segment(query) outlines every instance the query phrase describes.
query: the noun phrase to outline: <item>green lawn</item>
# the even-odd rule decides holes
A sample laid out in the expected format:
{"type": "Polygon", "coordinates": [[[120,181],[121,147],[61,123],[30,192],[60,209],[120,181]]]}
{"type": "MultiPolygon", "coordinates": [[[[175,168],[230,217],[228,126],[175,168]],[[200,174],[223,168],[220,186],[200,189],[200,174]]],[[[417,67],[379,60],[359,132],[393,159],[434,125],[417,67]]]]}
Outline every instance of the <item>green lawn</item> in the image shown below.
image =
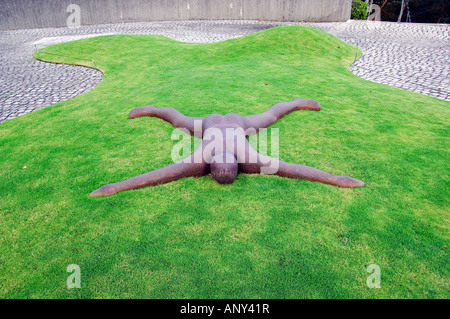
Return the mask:
{"type": "Polygon", "coordinates": [[[91,65],[91,59],[104,74],[104,81],[94,89],[78,97],[0,124],[0,298],[415,298],[450,298],[449,233],[449,102],[363,80],[348,71],[357,49],[322,31],[309,27],[285,26],[214,44],[184,44],[161,36],[104,36],[56,45],[43,49],[35,57],[46,61],[91,65]],[[174,107],[190,116],[206,116],[212,113],[248,115],[264,111],[273,104],[298,98],[319,100],[322,112],[295,111],[272,126],[280,129],[280,156],[282,160],[311,166],[339,175],[348,175],[366,182],[365,188],[345,189],[313,182],[269,176],[241,175],[231,185],[219,185],[211,177],[187,178],[164,185],[119,193],[108,198],[90,198],[89,193],[105,184],[120,181],[171,163],[171,149],[178,141],[171,141],[172,125],[156,118],[128,119],[128,112],[135,107],[152,104],[161,107],[174,107]],[[66,266],[77,263],[81,268],[82,289],[66,289],[66,266]],[[373,263],[381,266],[381,289],[370,289],[366,287],[367,266],[373,263]]]}

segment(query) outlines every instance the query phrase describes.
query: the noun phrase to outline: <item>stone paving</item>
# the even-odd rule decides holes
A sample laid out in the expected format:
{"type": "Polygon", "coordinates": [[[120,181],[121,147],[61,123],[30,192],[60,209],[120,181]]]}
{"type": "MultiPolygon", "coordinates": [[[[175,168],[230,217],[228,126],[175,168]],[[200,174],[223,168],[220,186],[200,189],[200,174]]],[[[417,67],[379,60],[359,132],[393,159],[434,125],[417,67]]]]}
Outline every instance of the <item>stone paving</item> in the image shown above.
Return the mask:
{"type": "Polygon", "coordinates": [[[361,49],[364,54],[349,68],[357,75],[369,80],[425,94],[450,101],[450,27],[446,25],[382,23],[361,21],[351,21],[339,23],[289,23],[246,21],[188,21],[109,24],[82,27],[73,29],[65,28],[53,28],[7,31],[0,31],[0,123],[23,114],[72,98],[90,90],[102,81],[102,75],[99,71],[84,67],[54,64],[36,61],[32,56],[35,50],[53,44],[93,36],[109,34],[155,34],[167,36],[184,42],[215,42],[237,37],[280,25],[295,24],[310,25],[324,30],[361,49]]]}
{"type": "Polygon", "coordinates": [[[381,83],[450,101],[450,26],[448,25],[378,22],[352,21],[351,23],[341,24],[324,30],[329,32],[345,41],[362,49],[363,53],[362,57],[355,62],[350,69],[358,76],[376,82],[381,83]]]}

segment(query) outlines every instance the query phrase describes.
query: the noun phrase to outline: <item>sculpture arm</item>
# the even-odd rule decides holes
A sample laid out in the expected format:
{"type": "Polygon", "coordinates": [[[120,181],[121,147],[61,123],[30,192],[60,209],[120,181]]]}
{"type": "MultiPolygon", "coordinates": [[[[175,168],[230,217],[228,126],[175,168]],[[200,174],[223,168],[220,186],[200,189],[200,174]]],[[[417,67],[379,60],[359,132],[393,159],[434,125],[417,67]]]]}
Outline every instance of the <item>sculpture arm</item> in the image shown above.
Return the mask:
{"type": "Polygon", "coordinates": [[[278,103],[274,105],[268,110],[262,113],[254,115],[244,116],[245,125],[245,129],[254,128],[257,132],[261,129],[265,128],[274,123],[281,118],[286,115],[296,110],[305,110],[320,111],[320,106],[317,101],[313,100],[294,99],[290,102],[284,102],[278,103]]]}
{"type": "MultiPolygon", "coordinates": [[[[133,109],[129,114],[129,118],[133,119],[137,117],[146,116],[157,117],[162,119],[170,123],[174,126],[181,129],[187,129],[192,136],[195,132],[195,121],[200,121],[199,124],[201,124],[204,118],[198,117],[190,117],[186,116],[177,110],[173,108],[157,108],[153,105],[149,106],[139,107],[133,109]]],[[[201,127],[200,130],[199,134],[201,134],[201,127]]]]}
{"type": "Polygon", "coordinates": [[[156,185],[174,181],[184,177],[197,177],[205,175],[209,173],[209,165],[204,160],[202,156],[203,144],[201,144],[197,150],[189,156],[178,162],[156,170],[116,183],[106,185],[96,190],[89,195],[92,197],[105,196],[109,196],[121,191],[140,188],[152,185],[156,185]]]}
{"type": "Polygon", "coordinates": [[[96,190],[90,194],[91,197],[104,196],[109,196],[121,191],[140,188],[152,185],[156,185],[166,183],[177,180],[184,177],[194,176],[198,177],[207,174],[206,165],[193,163],[186,163],[178,162],[156,170],[148,172],[121,182],[106,185],[96,190]]]}
{"type": "Polygon", "coordinates": [[[249,174],[272,174],[284,177],[309,180],[337,186],[345,188],[360,187],[366,185],[362,181],[346,176],[340,176],[331,174],[308,166],[297,164],[287,163],[280,160],[263,155],[259,153],[247,142],[246,144],[245,155],[241,159],[241,163],[239,166],[241,172],[249,174]]]}
{"type": "Polygon", "coordinates": [[[294,178],[301,179],[305,179],[310,181],[314,181],[322,183],[329,184],[345,188],[362,187],[365,185],[362,181],[352,178],[348,176],[343,176],[335,175],[304,165],[288,163],[280,161],[279,168],[276,175],[284,177],[294,178]]]}

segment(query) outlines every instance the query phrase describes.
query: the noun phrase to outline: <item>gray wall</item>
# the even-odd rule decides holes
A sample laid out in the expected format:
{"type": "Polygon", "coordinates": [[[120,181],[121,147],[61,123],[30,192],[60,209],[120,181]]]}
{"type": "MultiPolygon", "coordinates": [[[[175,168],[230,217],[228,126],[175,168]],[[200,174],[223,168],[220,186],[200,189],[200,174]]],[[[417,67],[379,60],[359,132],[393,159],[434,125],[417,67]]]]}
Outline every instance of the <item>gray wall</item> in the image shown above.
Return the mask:
{"type": "Polygon", "coordinates": [[[69,4],[78,4],[81,9],[81,25],[124,22],[175,20],[203,20],[210,19],[294,21],[347,21],[350,17],[352,0],[0,0],[0,30],[48,27],[62,27],[67,26],[67,19],[69,15],[66,11],[69,4]]]}

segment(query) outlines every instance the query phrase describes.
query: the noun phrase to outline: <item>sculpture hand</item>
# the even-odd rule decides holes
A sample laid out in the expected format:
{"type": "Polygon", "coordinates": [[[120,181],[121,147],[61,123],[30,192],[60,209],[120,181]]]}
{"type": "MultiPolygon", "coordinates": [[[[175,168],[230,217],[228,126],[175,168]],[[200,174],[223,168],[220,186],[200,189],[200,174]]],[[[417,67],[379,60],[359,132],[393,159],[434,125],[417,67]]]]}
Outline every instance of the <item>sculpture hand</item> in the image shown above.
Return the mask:
{"type": "Polygon", "coordinates": [[[112,195],[118,192],[119,191],[115,189],[113,185],[115,184],[107,184],[109,185],[104,185],[104,186],[96,190],[91,193],[90,194],[91,197],[108,196],[112,195]]]}

